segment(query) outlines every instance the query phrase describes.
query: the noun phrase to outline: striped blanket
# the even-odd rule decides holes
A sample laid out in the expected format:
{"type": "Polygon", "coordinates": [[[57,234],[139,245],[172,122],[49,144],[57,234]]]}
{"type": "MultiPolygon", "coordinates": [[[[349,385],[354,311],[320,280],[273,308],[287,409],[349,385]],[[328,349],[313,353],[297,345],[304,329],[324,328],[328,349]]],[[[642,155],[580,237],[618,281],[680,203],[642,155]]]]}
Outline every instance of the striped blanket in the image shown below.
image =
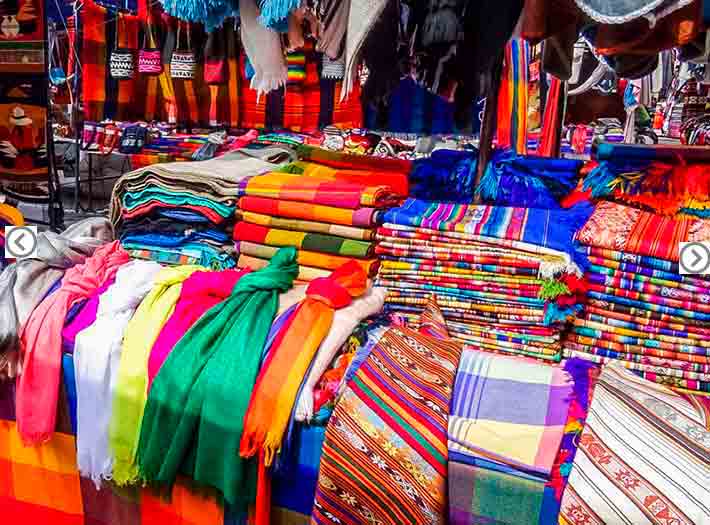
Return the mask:
{"type": "Polygon", "coordinates": [[[378,208],[395,205],[400,198],[387,186],[380,185],[368,186],[363,184],[334,180],[325,180],[306,176],[275,172],[262,175],[257,175],[240,182],[239,191],[239,196],[254,196],[310,203],[352,209],[356,209],[363,206],[378,208]]]}
{"type": "Polygon", "coordinates": [[[238,222],[234,228],[233,236],[235,241],[245,241],[280,247],[287,246],[293,246],[300,249],[349,257],[364,258],[372,257],[374,250],[373,243],[369,242],[350,239],[332,235],[278,229],[245,222],[238,222]]]}
{"type": "Polygon", "coordinates": [[[706,481],[710,463],[710,426],[708,404],[695,396],[677,394],[665,386],[654,384],[634,376],[620,367],[610,365],[604,368],[597,383],[585,427],[579,440],[579,447],[563,499],[560,520],[561,525],[600,525],[606,523],[630,523],[641,525],[668,523],[687,525],[704,523],[710,515],[710,489],[706,481]]]}
{"type": "Polygon", "coordinates": [[[348,383],[327,427],[312,518],[314,524],[358,525],[364,523],[402,524],[407,523],[446,524],[447,422],[455,373],[461,349],[457,344],[423,335],[407,328],[392,328],[384,334],[348,383]]]}
{"type": "Polygon", "coordinates": [[[504,523],[538,523],[542,506],[545,483],[549,479],[561,442],[567,420],[573,385],[570,376],[560,368],[541,364],[518,357],[496,356],[481,352],[476,347],[464,347],[457,373],[449,419],[449,520],[451,524],[504,523]]]}
{"type": "Polygon", "coordinates": [[[512,208],[481,205],[462,205],[422,201],[409,198],[401,207],[390,210],[384,214],[384,222],[412,228],[419,228],[465,234],[465,238],[469,240],[504,246],[537,254],[560,257],[565,262],[554,269],[570,269],[576,263],[582,268],[586,266],[585,256],[574,249],[574,236],[578,228],[586,222],[593,209],[585,203],[566,210],[548,210],[524,208],[512,208]]]}
{"type": "Polygon", "coordinates": [[[271,198],[245,196],[239,199],[238,208],[243,212],[250,212],[292,219],[298,219],[365,228],[370,228],[376,225],[380,211],[370,207],[360,207],[356,209],[350,209],[271,198]]]}
{"type": "MultiPolygon", "coordinates": [[[[378,259],[352,259],[347,257],[298,249],[297,252],[297,261],[299,265],[329,270],[334,270],[341,266],[350,260],[354,260],[363,267],[369,276],[373,276],[377,271],[379,263],[378,259]]],[[[246,241],[239,241],[236,245],[237,253],[268,260],[272,258],[280,248],[246,241]]]]}
{"type": "Polygon", "coordinates": [[[343,225],[297,219],[284,218],[246,211],[237,210],[236,215],[236,220],[268,227],[276,228],[286,230],[326,234],[358,240],[367,241],[371,241],[375,235],[375,230],[343,225]]]}

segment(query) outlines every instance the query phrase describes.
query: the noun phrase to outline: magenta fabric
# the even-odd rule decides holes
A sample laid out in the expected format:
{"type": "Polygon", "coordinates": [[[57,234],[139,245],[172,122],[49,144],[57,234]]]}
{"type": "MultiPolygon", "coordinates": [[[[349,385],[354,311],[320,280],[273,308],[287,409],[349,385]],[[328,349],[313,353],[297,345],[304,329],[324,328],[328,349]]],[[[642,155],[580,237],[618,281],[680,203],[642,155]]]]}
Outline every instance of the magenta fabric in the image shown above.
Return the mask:
{"type": "Polygon", "coordinates": [[[173,313],[163,327],[154,344],[149,357],[148,370],[149,388],[163,363],[175,345],[197,320],[208,310],[228,297],[239,279],[251,270],[247,268],[221,271],[198,271],[189,276],[182,284],[181,292],[173,313]]]}
{"type": "Polygon", "coordinates": [[[92,295],[88,300],[81,304],[75,315],[71,315],[71,309],[67,316],[67,321],[62,331],[62,349],[64,353],[73,353],[75,346],[75,341],[78,333],[93,324],[96,320],[100,297],[115,281],[115,278],[111,278],[92,295]]]}

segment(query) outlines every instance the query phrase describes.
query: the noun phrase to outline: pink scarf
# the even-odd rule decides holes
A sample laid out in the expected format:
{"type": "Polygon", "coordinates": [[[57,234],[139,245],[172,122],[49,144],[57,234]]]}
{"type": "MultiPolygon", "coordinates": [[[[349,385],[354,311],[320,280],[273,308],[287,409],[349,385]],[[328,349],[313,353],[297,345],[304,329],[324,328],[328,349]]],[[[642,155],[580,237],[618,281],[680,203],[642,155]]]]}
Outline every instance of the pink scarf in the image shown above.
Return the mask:
{"type": "Polygon", "coordinates": [[[67,312],[75,303],[88,298],[106,282],[114,277],[118,268],[129,260],[128,254],[116,240],[99,248],[82,264],[73,267],[65,273],[61,287],[37,306],[21,329],[21,340],[24,360],[22,374],[18,380],[16,402],[18,430],[24,443],[30,445],[38,444],[49,440],[54,432],[58,399],[61,362],[62,330],[67,312]]]}
{"type": "Polygon", "coordinates": [[[149,388],[163,363],[176,344],[182,337],[205,312],[219,303],[229,296],[238,280],[251,270],[228,270],[216,272],[200,271],[194,273],[183,282],[179,298],[173,313],[163,327],[152,348],[149,359],[148,368],[149,388]]]}

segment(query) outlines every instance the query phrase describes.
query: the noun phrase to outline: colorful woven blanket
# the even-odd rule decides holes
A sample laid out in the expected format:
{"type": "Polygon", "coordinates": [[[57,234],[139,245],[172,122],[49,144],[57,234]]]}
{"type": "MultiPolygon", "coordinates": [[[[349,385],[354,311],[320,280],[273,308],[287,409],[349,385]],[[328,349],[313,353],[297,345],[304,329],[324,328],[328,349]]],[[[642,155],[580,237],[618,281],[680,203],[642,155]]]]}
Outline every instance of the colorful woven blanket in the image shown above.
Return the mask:
{"type": "Polygon", "coordinates": [[[431,202],[409,199],[400,207],[387,211],[384,216],[385,222],[405,226],[434,230],[464,233],[468,235],[469,239],[506,246],[534,253],[560,256],[564,258],[569,268],[573,267],[575,262],[583,269],[586,265],[584,257],[574,249],[574,236],[579,227],[587,221],[593,209],[585,202],[573,208],[562,210],[549,210],[522,208],[511,208],[480,205],[461,205],[431,202]]]}
{"type": "Polygon", "coordinates": [[[375,208],[367,207],[360,207],[356,209],[349,209],[318,204],[313,204],[270,198],[246,196],[239,199],[238,208],[243,211],[294,219],[299,219],[366,228],[376,225],[379,212],[375,208]]]}
{"type": "Polygon", "coordinates": [[[369,241],[373,239],[376,232],[372,229],[366,229],[357,227],[298,219],[283,218],[274,216],[251,212],[238,210],[236,213],[236,220],[268,227],[301,232],[308,232],[333,235],[358,240],[369,241]]]}
{"type": "Polygon", "coordinates": [[[579,440],[579,448],[562,502],[560,521],[562,525],[600,524],[621,522],[643,525],[670,523],[686,525],[702,523],[710,516],[710,490],[703,480],[710,468],[710,436],[707,406],[698,397],[678,394],[666,387],[645,381],[617,366],[609,365],[604,368],[596,386],[586,425],[579,440]]]}
{"type": "Polygon", "coordinates": [[[541,510],[545,482],[549,479],[562,438],[567,420],[573,385],[569,375],[561,368],[539,364],[523,358],[490,355],[472,347],[464,347],[457,373],[449,420],[449,522],[457,524],[494,523],[538,523],[541,510]]]}
{"type": "Polygon", "coordinates": [[[385,523],[419,523],[442,524],[446,522],[446,469],[447,459],[446,430],[454,376],[461,349],[457,344],[423,335],[406,328],[390,328],[374,346],[347,386],[329,422],[323,447],[318,484],[312,516],[313,524],[359,525],[364,522],[385,523]]]}
{"type": "Polygon", "coordinates": [[[321,252],[348,257],[367,258],[373,255],[374,248],[371,242],[360,241],[336,236],[316,233],[307,233],[273,228],[245,222],[240,222],[235,225],[233,236],[235,241],[245,241],[280,247],[285,246],[291,246],[310,251],[321,252]]]}
{"type": "Polygon", "coordinates": [[[240,182],[239,191],[239,196],[254,196],[310,203],[352,209],[356,209],[362,206],[371,206],[377,208],[395,205],[399,198],[388,186],[377,185],[369,186],[363,184],[341,181],[320,179],[313,177],[283,173],[273,172],[267,174],[254,176],[240,182]]]}
{"type": "Polygon", "coordinates": [[[679,241],[704,241],[710,239],[710,220],[693,218],[671,218],[610,202],[599,203],[591,217],[578,233],[577,238],[581,243],[592,247],[664,259],[677,263],[679,256],[679,241]]]}

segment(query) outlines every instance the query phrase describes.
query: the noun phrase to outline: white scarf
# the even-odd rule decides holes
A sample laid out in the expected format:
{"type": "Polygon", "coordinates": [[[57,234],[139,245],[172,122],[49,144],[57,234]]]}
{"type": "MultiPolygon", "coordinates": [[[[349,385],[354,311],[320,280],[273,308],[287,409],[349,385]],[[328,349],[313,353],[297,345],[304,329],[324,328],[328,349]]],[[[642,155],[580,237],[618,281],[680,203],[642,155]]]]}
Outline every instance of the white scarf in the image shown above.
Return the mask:
{"type": "Polygon", "coordinates": [[[368,293],[354,300],[351,304],[344,308],[336,310],[330,331],[320,345],[298,399],[295,414],[296,421],[307,421],[312,419],[314,410],[313,398],[314,388],[332,361],[340,347],[346,342],[353,331],[362,320],[381,311],[385,300],[386,292],[384,288],[377,287],[369,289],[368,293]]]}
{"type": "Polygon", "coordinates": [[[251,88],[256,90],[259,95],[278,89],[287,83],[288,71],[285,61],[280,36],[277,32],[262,26],[258,21],[259,12],[255,0],[240,0],[239,5],[241,24],[241,34],[243,46],[255,73],[251,80],[251,88]]]}
{"type": "Polygon", "coordinates": [[[77,335],[73,358],[75,369],[77,405],[77,460],[80,474],[93,480],[98,490],[103,479],[110,479],[112,471],[112,458],[108,444],[108,433],[114,389],[119,365],[124,331],[136,308],[151,289],[156,275],[161,269],[160,264],[150,261],[132,261],[119,269],[114,283],[99,299],[96,321],[77,335]]]}

